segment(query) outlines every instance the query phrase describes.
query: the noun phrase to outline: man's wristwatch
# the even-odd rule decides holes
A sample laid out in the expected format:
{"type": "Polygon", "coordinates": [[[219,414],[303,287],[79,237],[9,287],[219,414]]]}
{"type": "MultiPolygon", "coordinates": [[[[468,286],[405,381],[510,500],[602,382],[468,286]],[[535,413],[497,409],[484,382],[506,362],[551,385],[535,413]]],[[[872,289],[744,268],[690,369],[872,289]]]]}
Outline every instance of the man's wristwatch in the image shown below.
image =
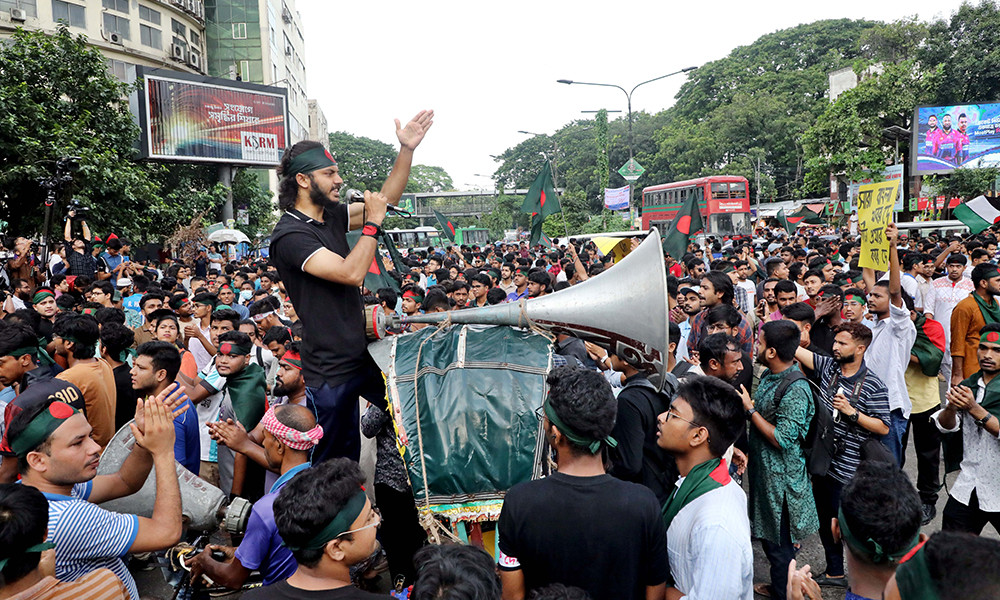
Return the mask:
{"type": "Polygon", "coordinates": [[[746,418],[747,420],[751,420],[753,415],[757,412],[755,408],[751,408],[745,411],[746,418]]]}
{"type": "Polygon", "coordinates": [[[979,419],[975,419],[975,424],[981,428],[985,428],[989,422],[994,416],[993,414],[988,412],[983,418],[979,419]]]}
{"type": "Polygon", "coordinates": [[[855,424],[858,423],[860,412],[856,411],[850,415],[846,415],[846,417],[850,422],[855,424]]]}
{"type": "Polygon", "coordinates": [[[382,232],[382,228],[378,225],[369,221],[365,223],[362,232],[363,236],[377,237],[382,232]]]}

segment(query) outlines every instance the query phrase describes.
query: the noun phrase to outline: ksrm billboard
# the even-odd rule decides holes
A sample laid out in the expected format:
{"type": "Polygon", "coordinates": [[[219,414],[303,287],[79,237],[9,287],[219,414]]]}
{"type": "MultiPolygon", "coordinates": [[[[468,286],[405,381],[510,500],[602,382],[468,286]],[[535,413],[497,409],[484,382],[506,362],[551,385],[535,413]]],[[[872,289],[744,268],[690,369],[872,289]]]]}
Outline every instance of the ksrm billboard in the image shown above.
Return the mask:
{"type": "Polygon", "coordinates": [[[916,108],[911,149],[913,160],[912,174],[919,175],[947,173],[957,168],[968,167],[1000,167],[1000,102],[945,106],[921,106],[916,108]]]}
{"type": "Polygon", "coordinates": [[[204,162],[271,167],[278,165],[288,142],[287,90],[280,88],[188,74],[168,70],[137,67],[137,77],[143,82],[138,97],[138,111],[141,130],[141,153],[144,159],[189,162],[204,162]]]}

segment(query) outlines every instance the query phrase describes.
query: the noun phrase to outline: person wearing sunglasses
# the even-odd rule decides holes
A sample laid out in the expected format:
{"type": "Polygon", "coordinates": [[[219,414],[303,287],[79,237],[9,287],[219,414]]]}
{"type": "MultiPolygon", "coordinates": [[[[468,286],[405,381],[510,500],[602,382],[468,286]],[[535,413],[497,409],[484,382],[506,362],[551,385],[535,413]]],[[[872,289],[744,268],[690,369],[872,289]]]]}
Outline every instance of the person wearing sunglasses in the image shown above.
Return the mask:
{"type": "Polygon", "coordinates": [[[663,506],[662,515],[667,534],[670,572],[665,599],[674,600],[684,597],[721,600],[751,600],[753,596],[753,561],[746,495],[730,476],[728,466],[723,456],[745,425],[742,401],[734,388],[714,377],[692,375],[685,379],[667,411],[658,416],[658,445],[675,457],[680,477],[676,491],[663,506]]]}

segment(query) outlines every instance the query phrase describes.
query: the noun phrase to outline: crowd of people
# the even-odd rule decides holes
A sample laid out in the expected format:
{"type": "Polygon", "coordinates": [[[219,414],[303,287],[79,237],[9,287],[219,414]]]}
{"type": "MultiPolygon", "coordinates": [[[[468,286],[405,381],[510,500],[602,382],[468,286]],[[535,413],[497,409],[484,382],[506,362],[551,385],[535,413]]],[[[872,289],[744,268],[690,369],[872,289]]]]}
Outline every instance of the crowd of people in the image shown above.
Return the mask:
{"type": "Polygon", "coordinates": [[[111,235],[98,246],[84,220],[67,216],[64,249],[44,266],[32,256],[31,241],[18,237],[5,269],[11,285],[0,327],[0,400],[4,416],[0,456],[0,598],[142,598],[128,567],[130,555],[165,551],[186,537],[176,462],[224,492],[254,502],[245,534],[209,547],[187,563],[193,581],[240,590],[257,572],[262,582],[246,598],[377,598],[372,576],[387,571],[395,597],[473,599],[671,599],[820,598],[820,585],[845,589],[848,599],[1000,598],[1000,541],[979,537],[987,523],[1000,530],[1000,391],[1000,310],[996,239],[989,234],[961,239],[904,237],[890,224],[887,272],[858,268],[858,245],[850,235],[789,235],[761,226],[756,238],[692,240],[684,257],[666,256],[669,326],[664,373],[644,372],[613,351],[567,335],[558,335],[538,424],[555,466],[551,475],[511,487],[496,526],[495,554],[476,547],[428,544],[397,444],[382,373],[368,355],[361,314],[368,304],[394,318],[396,336],[424,328],[410,317],[538,298],[598,277],[614,277],[618,266],[592,244],[571,239],[548,249],[522,241],[405,251],[402,270],[383,260],[394,286],[365,289],[387,205],[399,201],[414,152],[432,123],[433,112],[423,111],[396,131],[402,149],[386,184],[354,205],[339,203],[340,171],[330,152],[316,142],[299,142],[281,160],[280,209],[268,259],[229,260],[213,247],[191,256],[133,260],[128,242],[111,235]],[[149,517],[108,511],[98,505],[137,492],[155,472],[155,502],[149,517]],[[127,433],[135,440],[117,472],[97,474],[103,450],[127,433]],[[959,471],[943,512],[941,531],[928,537],[922,529],[935,518],[944,467],[959,471]],[[825,558],[821,569],[795,562],[802,543],[818,532],[825,558]],[[918,472],[915,486],[902,471],[911,430],[918,472]],[[360,468],[362,437],[374,440],[375,471],[360,468]],[[752,540],[759,540],[770,569],[755,574],[752,540]],[[352,249],[345,236],[348,227],[363,233],[352,249]]]}

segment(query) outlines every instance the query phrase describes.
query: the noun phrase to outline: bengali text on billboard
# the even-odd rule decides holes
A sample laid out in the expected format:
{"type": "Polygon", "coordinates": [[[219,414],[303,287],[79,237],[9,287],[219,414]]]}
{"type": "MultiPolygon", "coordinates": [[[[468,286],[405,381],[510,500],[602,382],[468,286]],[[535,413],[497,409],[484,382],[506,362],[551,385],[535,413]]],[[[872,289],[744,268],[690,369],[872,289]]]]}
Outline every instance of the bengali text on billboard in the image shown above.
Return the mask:
{"type": "Polygon", "coordinates": [[[287,100],[283,90],[277,89],[272,93],[247,88],[227,80],[193,81],[146,72],[144,79],[143,146],[145,158],[155,159],[272,166],[278,164],[287,145],[287,100]]]}
{"type": "Polygon", "coordinates": [[[915,122],[913,126],[913,149],[914,163],[913,174],[946,173],[956,168],[969,167],[1000,167],[1000,103],[977,103],[949,106],[918,107],[915,112],[915,122]]]}

